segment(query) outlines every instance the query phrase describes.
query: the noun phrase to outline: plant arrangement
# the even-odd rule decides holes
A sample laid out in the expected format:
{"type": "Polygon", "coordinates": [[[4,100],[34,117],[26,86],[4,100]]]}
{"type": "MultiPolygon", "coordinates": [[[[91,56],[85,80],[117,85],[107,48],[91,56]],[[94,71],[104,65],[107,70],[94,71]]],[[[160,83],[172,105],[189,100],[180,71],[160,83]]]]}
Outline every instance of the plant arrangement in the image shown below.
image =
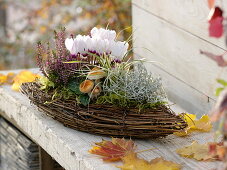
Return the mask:
{"type": "Polygon", "coordinates": [[[61,122],[65,125],[79,130],[106,135],[116,136],[120,136],[141,137],[139,138],[164,136],[181,130],[187,126],[185,122],[181,117],[174,114],[166,104],[166,96],[162,86],[161,79],[150,74],[143,65],[144,60],[132,60],[127,56],[129,52],[129,45],[127,41],[117,41],[118,34],[114,31],[95,27],[91,30],[89,35],[79,35],[66,38],[65,29],[61,29],[59,32],[55,32],[55,49],[52,49],[53,44],[49,43],[43,45],[40,41],[37,46],[37,62],[40,69],[44,76],[34,83],[26,83],[22,85],[21,89],[35,104],[49,115],[61,122]]]}

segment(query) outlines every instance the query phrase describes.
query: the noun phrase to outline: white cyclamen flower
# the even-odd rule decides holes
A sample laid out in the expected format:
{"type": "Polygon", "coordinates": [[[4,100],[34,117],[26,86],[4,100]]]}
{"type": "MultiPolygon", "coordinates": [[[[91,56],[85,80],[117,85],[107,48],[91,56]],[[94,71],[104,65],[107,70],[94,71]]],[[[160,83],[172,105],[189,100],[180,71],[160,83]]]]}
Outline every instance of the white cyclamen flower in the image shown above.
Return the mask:
{"type": "Polygon", "coordinates": [[[116,58],[121,60],[127,52],[127,50],[129,46],[130,45],[126,42],[116,41],[118,42],[113,42],[111,48],[111,55],[116,57],[116,58]]]}
{"type": "Polygon", "coordinates": [[[73,46],[74,42],[74,39],[72,38],[66,38],[65,43],[66,48],[70,51],[71,54],[75,53],[73,52],[75,51],[72,51],[73,46]]]}
{"type": "Polygon", "coordinates": [[[115,40],[116,36],[116,32],[113,30],[109,30],[101,28],[99,29],[95,27],[91,30],[90,34],[91,32],[91,36],[92,38],[99,37],[101,39],[106,39],[111,41],[115,40]]]}
{"type": "Polygon", "coordinates": [[[91,31],[91,38],[90,36],[86,36],[78,35],[75,39],[71,38],[67,38],[65,41],[65,45],[68,50],[69,50],[71,54],[75,54],[75,55],[79,53],[82,54],[86,54],[89,52],[94,52],[100,54],[107,53],[105,54],[110,54],[116,58],[121,60],[127,52],[129,45],[127,42],[115,41],[116,36],[116,32],[112,30],[107,30],[102,28],[98,29],[95,26],[91,31]]]}

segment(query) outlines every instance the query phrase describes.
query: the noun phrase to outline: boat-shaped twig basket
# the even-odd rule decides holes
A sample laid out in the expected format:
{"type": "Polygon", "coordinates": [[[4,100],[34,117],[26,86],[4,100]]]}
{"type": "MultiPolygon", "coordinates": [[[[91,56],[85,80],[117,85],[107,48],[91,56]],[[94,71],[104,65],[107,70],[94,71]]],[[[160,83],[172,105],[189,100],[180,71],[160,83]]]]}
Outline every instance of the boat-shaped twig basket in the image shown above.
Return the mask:
{"type": "Polygon", "coordinates": [[[168,106],[164,105],[158,106],[151,109],[147,109],[140,112],[136,109],[132,108],[128,109],[124,108],[119,108],[114,106],[108,105],[102,105],[92,104],[87,107],[82,107],[77,104],[76,100],[69,99],[67,100],[60,100],[49,102],[46,101],[51,101],[51,95],[41,90],[39,84],[35,83],[24,83],[21,87],[22,93],[26,95],[31,101],[33,103],[46,114],[54,119],[55,119],[63,124],[67,127],[86,132],[96,134],[114,137],[146,138],[152,138],[163,137],[168,135],[182,130],[187,127],[187,123],[179,116],[176,115],[168,106]]]}

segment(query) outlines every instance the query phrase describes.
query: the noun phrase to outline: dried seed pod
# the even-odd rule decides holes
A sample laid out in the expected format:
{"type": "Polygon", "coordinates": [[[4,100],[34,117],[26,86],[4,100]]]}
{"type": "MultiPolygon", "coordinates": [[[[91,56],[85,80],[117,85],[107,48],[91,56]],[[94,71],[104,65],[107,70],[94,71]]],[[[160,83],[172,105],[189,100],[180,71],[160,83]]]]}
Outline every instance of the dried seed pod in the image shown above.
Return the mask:
{"type": "Polygon", "coordinates": [[[99,96],[102,91],[102,89],[100,85],[95,86],[94,88],[89,95],[92,97],[90,98],[94,98],[99,96]]]}
{"type": "Polygon", "coordinates": [[[81,83],[79,88],[82,93],[88,93],[92,91],[90,90],[92,90],[94,86],[94,82],[90,80],[86,80],[81,83]]]}
{"type": "Polygon", "coordinates": [[[95,80],[100,79],[104,77],[106,77],[106,73],[101,69],[97,67],[94,67],[88,74],[87,78],[91,80],[95,80]]]}

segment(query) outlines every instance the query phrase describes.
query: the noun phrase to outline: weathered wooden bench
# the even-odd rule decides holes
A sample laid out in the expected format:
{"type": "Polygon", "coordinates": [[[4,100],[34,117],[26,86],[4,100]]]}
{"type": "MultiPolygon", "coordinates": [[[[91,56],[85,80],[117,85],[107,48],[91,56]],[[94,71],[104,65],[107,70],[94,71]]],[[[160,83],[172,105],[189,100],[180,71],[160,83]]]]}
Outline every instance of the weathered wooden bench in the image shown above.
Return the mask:
{"type": "MultiPolygon", "coordinates": [[[[91,155],[88,151],[95,142],[99,142],[103,139],[111,139],[109,138],[85,133],[68,128],[39,111],[35,106],[31,104],[27,97],[17,92],[12,91],[10,86],[0,86],[0,114],[12,123],[36,143],[39,145],[52,157],[63,167],[68,170],[111,170],[118,169],[111,163],[104,163],[101,159],[94,155],[91,155]]],[[[192,135],[185,138],[178,137],[171,135],[165,138],[152,140],[135,140],[139,150],[144,150],[152,148],[156,148],[153,150],[147,151],[140,154],[141,157],[147,160],[162,156],[166,159],[179,163],[183,166],[183,169],[213,169],[220,165],[220,162],[199,162],[194,160],[181,157],[175,152],[176,149],[191,144],[192,141],[196,140],[203,143],[213,140],[213,133],[195,133],[192,135]]],[[[177,105],[172,105],[172,109],[179,113],[185,111],[177,105]]],[[[43,168],[50,169],[51,164],[47,164],[43,168]]],[[[50,159],[44,153],[45,157],[42,159],[50,159]]],[[[43,160],[44,164],[47,161],[43,160]]],[[[31,70],[36,72],[38,70],[31,70]]]]}

